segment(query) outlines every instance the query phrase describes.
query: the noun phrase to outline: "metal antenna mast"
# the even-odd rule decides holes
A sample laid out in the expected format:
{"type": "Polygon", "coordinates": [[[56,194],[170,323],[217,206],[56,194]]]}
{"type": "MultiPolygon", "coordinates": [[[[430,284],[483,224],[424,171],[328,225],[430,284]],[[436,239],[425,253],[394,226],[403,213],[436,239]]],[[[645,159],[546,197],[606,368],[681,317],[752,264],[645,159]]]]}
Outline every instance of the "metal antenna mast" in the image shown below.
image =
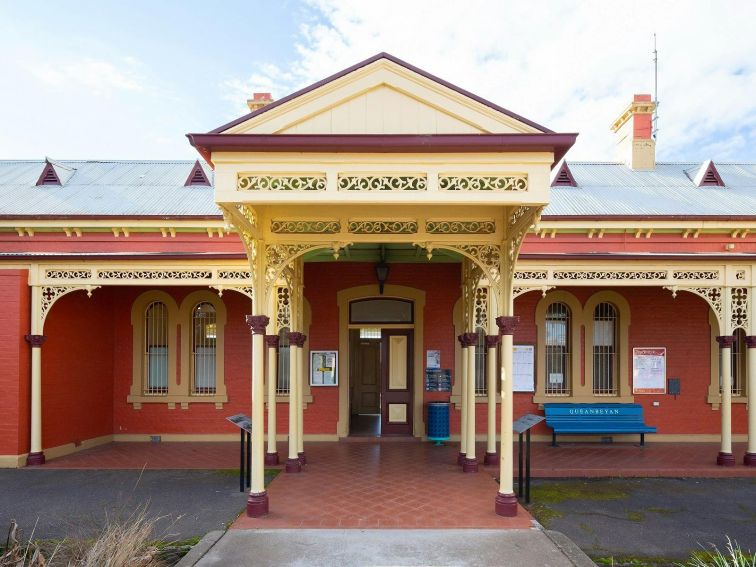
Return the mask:
{"type": "Polygon", "coordinates": [[[658,97],[658,54],[656,42],[656,33],[653,34],[654,40],[653,60],[654,66],[654,100],[655,106],[652,119],[652,136],[656,141],[658,132],[658,108],[659,104],[658,97]]]}

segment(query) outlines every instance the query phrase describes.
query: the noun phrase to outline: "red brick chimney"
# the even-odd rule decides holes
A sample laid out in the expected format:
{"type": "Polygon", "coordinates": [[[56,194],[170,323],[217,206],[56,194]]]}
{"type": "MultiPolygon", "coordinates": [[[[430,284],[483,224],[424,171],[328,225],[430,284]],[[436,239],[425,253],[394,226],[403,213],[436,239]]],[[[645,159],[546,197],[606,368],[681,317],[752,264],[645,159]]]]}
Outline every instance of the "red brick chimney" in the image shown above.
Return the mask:
{"type": "Polygon", "coordinates": [[[646,170],[655,169],[655,141],[652,136],[652,119],[656,104],[653,102],[650,94],[636,94],[633,98],[633,102],[627,107],[616,121],[612,124],[611,129],[615,134],[617,139],[617,146],[621,159],[632,169],[646,170]]]}
{"type": "Polygon", "coordinates": [[[271,93],[253,93],[252,98],[247,100],[247,104],[250,110],[251,111],[255,111],[273,102],[273,99],[271,93]]]}

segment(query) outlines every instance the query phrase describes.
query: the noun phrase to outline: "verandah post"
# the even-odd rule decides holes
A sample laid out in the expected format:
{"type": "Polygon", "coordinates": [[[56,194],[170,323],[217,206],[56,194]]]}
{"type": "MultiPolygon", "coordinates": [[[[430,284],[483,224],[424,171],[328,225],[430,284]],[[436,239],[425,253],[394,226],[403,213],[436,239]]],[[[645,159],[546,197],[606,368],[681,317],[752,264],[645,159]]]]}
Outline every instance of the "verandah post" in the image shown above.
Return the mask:
{"type": "Polygon", "coordinates": [[[487,358],[486,356],[487,366],[487,446],[484,461],[484,465],[496,465],[498,462],[498,457],[496,443],[496,404],[497,384],[496,380],[497,358],[497,347],[500,341],[499,335],[486,335],[487,358]]]}
{"type": "Polygon", "coordinates": [[[265,464],[269,466],[274,466],[279,464],[279,459],[277,449],[276,434],[277,425],[276,421],[277,417],[276,412],[277,408],[276,404],[277,380],[277,351],[279,343],[279,337],[276,335],[266,335],[265,340],[268,350],[267,394],[268,402],[267,429],[267,450],[265,456],[265,464]]]}
{"type": "Polygon", "coordinates": [[[264,337],[269,318],[264,315],[247,315],[246,320],[252,332],[253,365],[252,378],[252,446],[251,469],[251,485],[247,503],[247,515],[251,517],[259,517],[268,514],[268,498],[264,482],[264,456],[265,452],[264,439],[264,410],[264,337]]]}
{"type": "Polygon", "coordinates": [[[519,316],[503,316],[496,319],[502,338],[501,396],[500,461],[499,489],[495,502],[495,513],[502,516],[517,516],[517,498],[514,493],[513,482],[513,383],[512,379],[513,365],[513,334],[519,321],[519,316]]]}

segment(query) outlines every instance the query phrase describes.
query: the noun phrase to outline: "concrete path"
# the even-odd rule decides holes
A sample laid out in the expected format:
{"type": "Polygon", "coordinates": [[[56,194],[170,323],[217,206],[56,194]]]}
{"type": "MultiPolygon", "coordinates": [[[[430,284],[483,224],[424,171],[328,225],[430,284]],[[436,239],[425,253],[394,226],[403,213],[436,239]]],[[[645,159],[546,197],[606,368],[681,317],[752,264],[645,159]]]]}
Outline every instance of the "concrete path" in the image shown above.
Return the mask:
{"type": "Polygon", "coordinates": [[[549,537],[547,533],[539,529],[497,530],[356,530],[282,529],[262,530],[230,530],[196,563],[197,567],[290,566],[314,567],[319,566],[337,567],[384,566],[472,566],[561,567],[586,566],[594,564],[578,549],[569,547],[569,540],[549,537]]]}

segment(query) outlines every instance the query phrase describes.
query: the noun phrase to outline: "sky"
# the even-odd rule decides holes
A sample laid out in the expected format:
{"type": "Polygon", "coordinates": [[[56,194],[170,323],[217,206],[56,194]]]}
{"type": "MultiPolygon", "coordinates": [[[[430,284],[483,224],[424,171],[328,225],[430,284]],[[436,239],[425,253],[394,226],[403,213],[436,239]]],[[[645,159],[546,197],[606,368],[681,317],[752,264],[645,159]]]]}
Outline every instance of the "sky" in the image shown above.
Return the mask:
{"type": "Polygon", "coordinates": [[[247,112],[245,101],[254,92],[271,92],[276,100],[383,50],[556,131],[580,133],[567,160],[615,160],[615,141],[609,127],[636,93],[654,93],[653,34],[657,33],[659,111],[657,161],[715,161],[756,162],[756,36],[752,29],[756,16],[756,1],[613,1],[353,0],[222,0],[37,1],[0,0],[0,159],[192,159],[197,156],[184,134],[207,131],[247,112]]]}

